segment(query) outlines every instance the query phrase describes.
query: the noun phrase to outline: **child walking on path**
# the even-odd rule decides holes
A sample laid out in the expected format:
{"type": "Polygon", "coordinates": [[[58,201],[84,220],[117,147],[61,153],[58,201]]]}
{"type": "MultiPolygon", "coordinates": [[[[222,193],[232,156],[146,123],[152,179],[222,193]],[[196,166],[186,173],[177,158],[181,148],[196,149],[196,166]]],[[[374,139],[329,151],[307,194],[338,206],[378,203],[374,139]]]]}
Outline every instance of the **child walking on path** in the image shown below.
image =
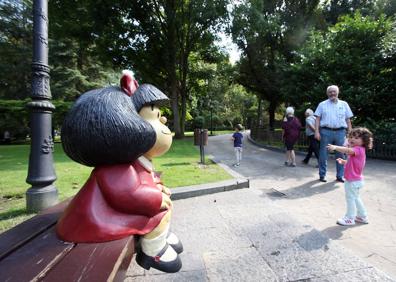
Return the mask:
{"type": "Polygon", "coordinates": [[[237,124],[235,127],[235,132],[233,133],[232,138],[234,142],[234,148],[236,159],[236,164],[233,165],[236,167],[238,167],[242,158],[242,145],[243,135],[240,131],[244,130],[241,124],[237,124]]]}
{"type": "Polygon", "coordinates": [[[365,164],[366,156],[366,149],[371,149],[373,141],[372,134],[367,128],[360,127],[352,129],[348,136],[348,147],[331,145],[332,144],[327,145],[328,151],[337,151],[348,155],[347,161],[341,158],[336,159],[338,163],[345,166],[344,174],[345,180],[345,187],[347,211],[344,217],[337,220],[337,224],[342,225],[354,225],[355,222],[368,224],[367,212],[359,194],[360,189],[363,187],[363,175],[362,175],[365,164]]]}

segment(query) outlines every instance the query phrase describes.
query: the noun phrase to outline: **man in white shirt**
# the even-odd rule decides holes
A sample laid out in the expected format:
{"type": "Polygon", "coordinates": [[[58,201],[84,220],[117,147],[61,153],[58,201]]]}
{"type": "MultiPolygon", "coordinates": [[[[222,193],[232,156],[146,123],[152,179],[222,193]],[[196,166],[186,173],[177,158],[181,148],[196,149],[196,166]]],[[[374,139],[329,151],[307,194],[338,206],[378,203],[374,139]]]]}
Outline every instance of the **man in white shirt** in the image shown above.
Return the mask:
{"type": "MultiPolygon", "coordinates": [[[[327,88],[327,93],[328,99],[319,104],[314,114],[316,116],[315,129],[315,138],[320,141],[319,160],[319,177],[321,182],[327,182],[326,177],[328,152],[326,146],[329,144],[333,144],[339,146],[343,146],[347,131],[351,130],[352,127],[350,118],[354,116],[347,102],[338,99],[339,89],[337,85],[332,85],[327,88]]],[[[344,182],[343,178],[344,174],[344,167],[337,162],[336,163],[337,171],[336,180],[340,182],[344,182]]],[[[336,158],[344,158],[343,154],[336,152],[336,158]]]]}

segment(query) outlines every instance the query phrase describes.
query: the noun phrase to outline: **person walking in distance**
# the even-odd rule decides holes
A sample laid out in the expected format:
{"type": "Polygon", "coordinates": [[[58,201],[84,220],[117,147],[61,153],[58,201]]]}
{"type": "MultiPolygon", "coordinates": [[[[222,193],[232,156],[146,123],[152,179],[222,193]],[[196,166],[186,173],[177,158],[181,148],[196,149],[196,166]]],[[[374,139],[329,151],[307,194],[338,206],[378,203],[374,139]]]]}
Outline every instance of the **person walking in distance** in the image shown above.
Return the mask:
{"type": "Polygon", "coordinates": [[[286,158],[285,165],[287,166],[296,167],[296,162],[294,148],[294,144],[297,142],[300,135],[301,124],[298,118],[294,116],[294,107],[286,107],[285,117],[282,123],[282,140],[284,141],[286,148],[286,158]]]}
{"type": "Polygon", "coordinates": [[[319,162],[319,143],[315,138],[315,126],[316,116],[315,118],[314,113],[311,109],[307,109],[305,112],[306,121],[305,119],[306,128],[305,132],[308,139],[309,146],[308,148],[308,152],[306,156],[302,162],[305,164],[308,164],[310,159],[312,155],[313,152],[315,156],[318,162],[319,162]]]}
{"type": "MultiPolygon", "coordinates": [[[[350,131],[352,127],[350,118],[354,116],[347,102],[338,99],[339,89],[337,85],[332,85],[327,88],[327,93],[328,99],[319,104],[314,114],[316,116],[315,127],[315,138],[320,141],[319,158],[319,180],[322,182],[326,182],[327,163],[328,153],[326,146],[330,144],[338,146],[342,146],[344,143],[347,131],[350,131]]],[[[336,181],[344,182],[343,175],[344,177],[344,167],[338,162],[336,162],[336,181]]],[[[345,158],[344,154],[337,151],[336,154],[336,158],[345,158]]]]}
{"type": "Polygon", "coordinates": [[[337,224],[342,225],[353,225],[357,222],[365,224],[368,224],[367,212],[361,199],[359,193],[363,186],[363,176],[362,174],[365,166],[366,154],[366,150],[372,148],[373,141],[372,134],[367,128],[355,128],[350,131],[348,135],[348,147],[342,146],[338,146],[330,144],[327,146],[328,150],[340,152],[348,156],[347,160],[338,157],[337,162],[341,165],[345,166],[345,185],[344,183],[346,199],[347,211],[344,217],[337,220],[337,224]]]}
{"type": "Polygon", "coordinates": [[[243,129],[243,127],[241,124],[237,124],[235,127],[235,131],[232,136],[232,137],[234,144],[234,149],[236,158],[236,162],[234,165],[235,167],[239,167],[242,159],[242,147],[243,135],[240,131],[244,130],[243,129]]]}

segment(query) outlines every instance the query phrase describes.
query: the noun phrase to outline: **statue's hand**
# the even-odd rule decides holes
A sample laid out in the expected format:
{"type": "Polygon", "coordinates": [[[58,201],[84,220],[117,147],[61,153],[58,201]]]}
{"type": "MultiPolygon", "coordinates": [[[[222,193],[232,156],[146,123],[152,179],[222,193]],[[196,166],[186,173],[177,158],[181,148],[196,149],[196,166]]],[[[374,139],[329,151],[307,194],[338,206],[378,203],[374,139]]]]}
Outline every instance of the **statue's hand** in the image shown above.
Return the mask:
{"type": "Polygon", "coordinates": [[[164,186],[162,186],[162,192],[169,196],[171,195],[171,190],[168,188],[164,186]]]}
{"type": "Polygon", "coordinates": [[[166,210],[170,209],[172,206],[172,204],[170,198],[167,194],[163,193],[162,194],[162,198],[161,209],[165,209],[166,210]]]}

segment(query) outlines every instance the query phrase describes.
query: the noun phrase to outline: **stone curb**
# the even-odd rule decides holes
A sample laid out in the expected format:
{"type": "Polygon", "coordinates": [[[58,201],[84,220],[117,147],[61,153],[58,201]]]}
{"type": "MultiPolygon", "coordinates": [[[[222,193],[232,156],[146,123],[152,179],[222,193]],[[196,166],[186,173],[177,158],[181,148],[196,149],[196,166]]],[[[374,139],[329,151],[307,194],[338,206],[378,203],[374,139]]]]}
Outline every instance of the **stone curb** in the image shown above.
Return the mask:
{"type": "Polygon", "coordinates": [[[221,167],[231,175],[235,178],[233,179],[218,182],[208,183],[196,185],[189,186],[177,187],[171,189],[172,192],[171,199],[174,200],[184,199],[194,197],[222,192],[228,191],[245,188],[249,188],[249,179],[245,178],[240,174],[233,170],[228,166],[215,159],[212,155],[208,155],[209,159],[221,167]]]}
{"type": "Polygon", "coordinates": [[[224,181],[204,184],[173,188],[171,189],[172,193],[171,197],[173,201],[174,200],[184,199],[199,196],[216,193],[234,190],[236,189],[249,188],[249,179],[244,179],[238,178],[236,179],[226,180],[224,181]]]}

